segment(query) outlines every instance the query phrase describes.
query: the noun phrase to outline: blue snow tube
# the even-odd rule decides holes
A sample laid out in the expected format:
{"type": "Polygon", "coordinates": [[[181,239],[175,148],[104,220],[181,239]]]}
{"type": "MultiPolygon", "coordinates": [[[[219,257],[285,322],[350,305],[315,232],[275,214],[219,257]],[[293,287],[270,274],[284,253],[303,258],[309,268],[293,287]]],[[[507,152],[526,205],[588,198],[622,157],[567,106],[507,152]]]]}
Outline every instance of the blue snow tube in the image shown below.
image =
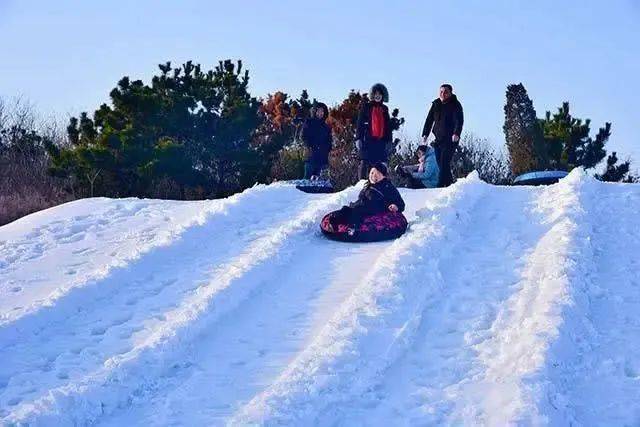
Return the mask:
{"type": "Polygon", "coordinates": [[[296,189],[297,189],[306,193],[318,194],[321,193],[332,193],[336,191],[330,182],[326,180],[307,180],[300,180],[296,181],[296,189]]]}

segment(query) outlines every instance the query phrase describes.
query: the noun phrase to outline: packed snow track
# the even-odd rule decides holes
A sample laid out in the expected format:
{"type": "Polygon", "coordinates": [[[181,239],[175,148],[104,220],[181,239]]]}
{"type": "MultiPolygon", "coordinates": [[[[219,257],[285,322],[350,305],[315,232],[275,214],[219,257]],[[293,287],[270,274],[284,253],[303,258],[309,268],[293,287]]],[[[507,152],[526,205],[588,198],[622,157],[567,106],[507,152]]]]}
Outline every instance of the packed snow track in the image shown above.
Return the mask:
{"type": "Polygon", "coordinates": [[[191,202],[126,199],[86,199],[30,215],[0,229],[0,425],[150,425],[502,425],[640,425],[640,185],[600,183],[578,170],[550,187],[495,187],[482,182],[473,174],[445,190],[401,190],[407,205],[408,232],[397,241],[349,245],[324,239],[317,224],[324,214],[356,198],[362,183],[336,194],[305,194],[286,184],[257,186],[227,199],[191,202]]]}

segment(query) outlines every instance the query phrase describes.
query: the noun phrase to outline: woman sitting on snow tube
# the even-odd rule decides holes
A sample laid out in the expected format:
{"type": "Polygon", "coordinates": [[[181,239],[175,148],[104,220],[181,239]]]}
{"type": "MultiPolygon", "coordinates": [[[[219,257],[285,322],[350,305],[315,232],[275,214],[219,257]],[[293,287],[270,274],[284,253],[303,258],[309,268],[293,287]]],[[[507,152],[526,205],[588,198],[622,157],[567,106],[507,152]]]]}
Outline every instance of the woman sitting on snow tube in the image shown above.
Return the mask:
{"type": "Polygon", "coordinates": [[[394,239],[399,237],[406,231],[407,221],[402,212],[406,206],[398,191],[387,178],[387,167],[382,163],[375,163],[369,173],[369,180],[359,195],[358,200],[339,210],[326,214],[321,223],[321,230],[329,238],[342,241],[367,242],[394,239]]]}

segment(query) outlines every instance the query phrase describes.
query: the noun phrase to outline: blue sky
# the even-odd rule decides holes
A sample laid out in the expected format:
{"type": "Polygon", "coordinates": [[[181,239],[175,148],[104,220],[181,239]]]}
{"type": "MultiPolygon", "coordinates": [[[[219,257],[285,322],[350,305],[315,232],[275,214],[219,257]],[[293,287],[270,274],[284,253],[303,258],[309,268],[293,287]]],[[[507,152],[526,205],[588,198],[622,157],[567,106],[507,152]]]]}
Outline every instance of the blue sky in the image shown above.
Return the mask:
{"type": "Polygon", "coordinates": [[[225,58],[242,59],[251,72],[253,94],[261,96],[279,90],[296,95],[306,87],[315,98],[332,104],[342,100],[350,89],[367,90],[372,83],[382,81],[390,88],[391,106],[398,107],[407,121],[404,132],[409,138],[418,136],[429,103],[435,98],[440,82],[451,82],[466,110],[466,130],[502,145],[504,92],[508,83],[524,82],[540,116],[548,109],[555,110],[565,99],[571,102],[574,115],[592,118],[593,128],[612,120],[613,134],[608,147],[640,161],[640,139],[636,128],[640,123],[637,100],[640,90],[640,0],[588,1],[337,1],[142,1],[70,1],[0,0],[0,33],[2,60],[0,71],[0,96],[22,95],[34,102],[42,113],[75,114],[83,110],[93,111],[100,103],[108,101],[108,93],[123,75],[149,81],[159,63],[170,60],[176,64],[190,59],[210,67],[225,58]]]}

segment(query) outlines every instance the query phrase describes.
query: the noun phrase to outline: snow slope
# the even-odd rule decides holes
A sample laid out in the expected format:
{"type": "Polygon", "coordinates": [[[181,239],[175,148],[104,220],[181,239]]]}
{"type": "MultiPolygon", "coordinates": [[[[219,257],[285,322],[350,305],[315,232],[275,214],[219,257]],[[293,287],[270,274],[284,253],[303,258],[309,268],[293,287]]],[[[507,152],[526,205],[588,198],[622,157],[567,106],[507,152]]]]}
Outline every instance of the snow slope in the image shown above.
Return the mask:
{"type": "Polygon", "coordinates": [[[493,187],[482,182],[473,174],[444,190],[403,190],[411,229],[398,241],[370,244],[346,244],[325,240],[317,230],[321,215],[355,198],[361,184],[333,195],[308,195],[285,184],[255,187],[228,199],[196,202],[93,199],[78,201],[34,214],[0,228],[0,416],[3,425],[247,425],[400,425],[431,424],[640,425],[640,223],[640,185],[601,184],[576,170],[558,184],[548,187],[493,187]]]}

